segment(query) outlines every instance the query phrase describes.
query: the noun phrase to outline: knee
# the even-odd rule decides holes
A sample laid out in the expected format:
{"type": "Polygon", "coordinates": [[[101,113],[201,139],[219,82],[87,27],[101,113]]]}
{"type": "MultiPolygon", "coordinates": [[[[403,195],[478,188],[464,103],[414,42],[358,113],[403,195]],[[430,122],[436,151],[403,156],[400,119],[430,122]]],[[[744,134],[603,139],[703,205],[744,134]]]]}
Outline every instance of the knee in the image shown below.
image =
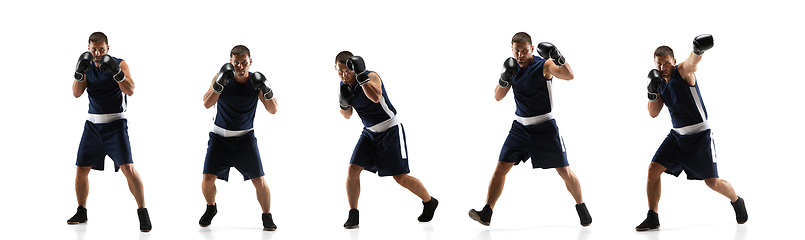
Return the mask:
{"type": "Polygon", "coordinates": [[[509,171],[510,171],[514,164],[513,163],[509,163],[499,162],[497,168],[496,166],[495,170],[493,174],[493,177],[505,177],[509,171]]]}
{"type": "Polygon", "coordinates": [[[81,176],[85,176],[88,175],[91,169],[91,167],[89,167],[77,166],[77,172],[76,170],[77,175],[81,176]]]}
{"type": "Polygon", "coordinates": [[[658,163],[654,162],[652,162],[649,167],[648,172],[648,176],[649,180],[659,179],[659,178],[661,175],[666,169],[665,167],[658,163]]]}
{"type": "Polygon", "coordinates": [[[359,179],[361,172],[364,169],[358,165],[350,164],[350,166],[348,170],[348,177],[347,175],[348,180],[355,180],[359,179]]]}
{"type": "Polygon", "coordinates": [[[203,176],[203,183],[206,184],[213,184],[217,177],[216,175],[212,174],[205,173],[203,176]]]}
{"type": "Polygon", "coordinates": [[[261,177],[251,179],[251,180],[253,184],[256,188],[263,188],[267,187],[267,185],[264,179],[265,178],[261,176],[261,177]]]}
{"type": "Polygon", "coordinates": [[[718,189],[719,185],[719,179],[715,178],[708,178],[710,179],[705,179],[705,184],[710,188],[714,190],[718,189]]]}
{"type": "Polygon", "coordinates": [[[394,175],[393,177],[396,182],[401,185],[405,185],[405,184],[408,180],[409,176],[406,174],[401,174],[397,175],[394,175]]]}
{"type": "Polygon", "coordinates": [[[557,173],[564,179],[569,179],[567,178],[571,177],[570,171],[569,167],[562,167],[560,168],[556,168],[557,173]]]}
{"type": "Polygon", "coordinates": [[[122,171],[124,175],[129,176],[133,175],[135,172],[135,168],[134,170],[133,164],[129,163],[130,164],[125,164],[118,166],[120,167],[120,171],[122,171]]]}

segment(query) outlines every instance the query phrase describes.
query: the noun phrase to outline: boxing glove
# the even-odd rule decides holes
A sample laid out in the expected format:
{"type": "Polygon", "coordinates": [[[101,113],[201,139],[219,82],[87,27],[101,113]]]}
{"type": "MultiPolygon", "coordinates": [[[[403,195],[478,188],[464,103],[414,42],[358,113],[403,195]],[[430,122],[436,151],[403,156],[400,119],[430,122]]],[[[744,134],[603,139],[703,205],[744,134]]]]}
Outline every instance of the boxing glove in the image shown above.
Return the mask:
{"type": "Polygon", "coordinates": [[[665,83],[660,74],[659,70],[655,69],[652,69],[648,75],[647,79],[648,81],[647,92],[648,90],[648,99],[653,102],[658,100],[659,98],[658,90],[660,85],[665,83]]]}
{"type": "Polygon", "coordinates": [[[349,101],[355,97],[354,92],[352,88],[349,84],[343,84],[340,86],[339,97],[339,101],[341,109],[346,111],[350,109],[351,107],[349,101]]]}
{"type": "Polygon", "coordinates": [[[701,55],[707,50],[711,49],[714,45],[713,39],[712,35],[707,34],[703,34],[696,37],[693,42],[693,52],[697,55],[701,55]]]}
{"type": "Polygon", "coordinates": [[[112,74],[113,74],[113,79],[117,82],[119,83],[125,80],[125,73],[123,73],[115,59],[110,56],[107,54],[102,56],[100,60],[99,67],[101,71],[107,71],[112,74]]]}
{"type": "Polygon", "coordinates": [[[263,92],[263,95],[266,100],[273,98],[273,92],[270,87],[269,88],[265,77],[262,73],[258,72],[255,72],[250,75],[250,79],[254,89],[259,90],[263,92]]]}
{"type": "Polygon", "coordinates": [[[537,47],[538,53],[542,58],[549,59],[553,59],[554,62],[556,66],[560,67],[564,65],[565,61],[565,59],[554,45],[548,42],[540,42],[537,47]]]}
{"type": "Polygon", "coordinates": [[[74,75],[75,81],[80,81],[78,82],[84,81],[84,73],[88,68],[91,63],[92,65],[93,57],[91,53],[87,51],[82,54],[81,55],[78,60],[76,67],[75,73],[74,75]]]}
{"type": "Polygon", "coordinates": [[[222,66],[217,75],[216,80],[213,85],[213,92],[218,93],[220,94],[223,90],[225,85],[229,82],[229,79],[234,78],[234,67],[231,63],[227,63],[222,66]]]}
{"type": "Polygon", "coordinates": [[[365,65],[364,60],[359,56],[353,56],[346,61],[346,65],[349,70],[353,71],[356,76],[357,82],[362,86],[370,81],[365,65]]]}
{"type": "Polygon", "coordinates": [[[500,77],[499,81],[499,85],[504,88],[507,88],[511,86],[511,81],[518,72],[519,70],[519,66],[517,62],[514,57],[509,57],[504,63],[500,77]]]}

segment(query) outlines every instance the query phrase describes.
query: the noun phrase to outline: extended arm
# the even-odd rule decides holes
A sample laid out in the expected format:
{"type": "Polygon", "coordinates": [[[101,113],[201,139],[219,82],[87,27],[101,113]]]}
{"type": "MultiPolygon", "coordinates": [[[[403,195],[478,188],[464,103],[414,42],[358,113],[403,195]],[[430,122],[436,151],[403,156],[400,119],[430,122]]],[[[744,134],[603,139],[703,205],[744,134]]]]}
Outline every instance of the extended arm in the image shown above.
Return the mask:
{"type": "Polygon", "coordinates": [[[703,53],[708,50],[714,46],[713,37],[708,34],[703,34],[696,37],[693,42],[693,50],[690,54],[688,58],[683,63],[679,65],[679,71],[683,78],[690,86],[694,86],[696,83],[696,79],[694,74],[697,70],[697,64],[701,61],[703,53]]]}

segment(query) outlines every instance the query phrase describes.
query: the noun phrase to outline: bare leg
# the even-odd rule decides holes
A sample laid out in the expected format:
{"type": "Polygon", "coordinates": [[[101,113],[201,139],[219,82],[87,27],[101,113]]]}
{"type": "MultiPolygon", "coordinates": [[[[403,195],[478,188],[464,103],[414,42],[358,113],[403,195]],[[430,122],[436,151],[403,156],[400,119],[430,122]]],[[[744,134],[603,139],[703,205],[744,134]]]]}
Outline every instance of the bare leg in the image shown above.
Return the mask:
{"type": "Polygon", "coordinates": [[[270,213],[270,193],[269,188],[266,183],[263,176],[260,177],[251,179],[251,180],[254,185],[256,189],[257,197],[258,201],[261,206],[263,213],[270,213]]]}
{"type": "Polygon", "coordinates": [[[347,192],[349,205],[351,209],[357,209],[360,192],[360,176],[361,172],[364,168],[358,165],[353,164],[349,164],[348,173],[346,184],[346,188],[347,192]]]}
{"type": "Polygon", "coordinates": [[[394,175],[393,177],[396,182],[410,191],[422,199],[423,202],[427,202],[431,201],[431,197],[425,188],[421,181],[414,177],[405,173],[403,174],[394,175]]]}
{"type": "Polygon", "coordinates": [[[215,180],[217,179],[217,176],[213,174],[205,173],[203,175],[202,187],[202,191],[206,201],[207,205],[215,205],[215,198],[217,191],[215,184],[215,180]]]}
{"type": "Polygon", "coordinates": [[[725,180],[717,178],[707,178],[709,179],[705,179],[705,184],[713,190],[725,196],[730,199],[731,202],[737,201],[738,197],[734,191],[734,190],[729,182],[725,180]]]}
{"type": "Polygon", "coordinates": [[[577,177],[571,169],[567,165],[566,167],[556,168],[557,173],[559,174],[564,181],[567,189],[575,200],[576,204],[580,204],[583,203],[582,194],[580,184],[580,182],[577,177]]]}
{"type": "Polygon", "coordinates": [[[658,210],[658,204],[660,199],[661,193],[661,174],[667,169],[660,164],[655,162],[651,162],[648,170],[647,185],[647,195],[648,199],[649,209],[655,212],[659,211],[658,210]]]}
{"type": "Polygon", "coordinates": [[[142,181],[139,175],[131,162],[127,164],[120,165],[120,169],[126,177],[130,191],[133,195],[136,201],[139,208],[144,208],[144,193],[142,181]]]}
{"type": "Polygon", "coordinates": [[[81,206],[86,207],[86,204],[89,190],[88,175],[92,167],[84,167],[78,166],[76,171],[75,188],[78,205],[81,206]]]}
{"type": "Polygon", "coordinates": [[[514,163],[510,163],[498,161],[498,163],[489,184],[488,190],[488,194],[486,203],[493,209],[496,203],[502,192],[505,183],[505,179],[507,174],[511,169],[514,165],[514,163]]]}

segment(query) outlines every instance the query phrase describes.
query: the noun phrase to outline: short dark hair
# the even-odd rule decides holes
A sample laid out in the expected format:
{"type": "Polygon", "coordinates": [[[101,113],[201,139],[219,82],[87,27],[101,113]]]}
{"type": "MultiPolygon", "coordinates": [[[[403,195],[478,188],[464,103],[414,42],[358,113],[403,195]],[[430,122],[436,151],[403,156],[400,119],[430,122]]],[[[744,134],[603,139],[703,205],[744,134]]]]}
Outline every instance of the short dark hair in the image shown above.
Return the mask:
{"type": "Polygon", "coordinates": [[[100,32],[95,32],[91,34],[89,38],[88,43],[95,42],[103,42],[107,44],[108,46],[108,41],[107,37],[104,33],[100,32]]]}
{"type": "Polygon", "coordinates": [[[654,52],[654,56],[657,57],[663,56],[670,55],[672,59],[675,58],[674,55],[673,51],[670,47],[666,46],[659,46],[654,52]]]}
{"type": "Polygon", "coordinates": [[[339,53],[338,53],[336,57],[335,56],[335,61],[336,65],[338,63],[346,64],[347,59],[348,59],[354,56],[351,52],[347,51],[343,51],[339,53]]]}
{"type": "Polygon", "coordinates": [[[512,38],[511,44],[518,43],[526,42],[530,45],[534,45],[532,43],[531,36],[524,32],[517,32],[512,38]]]}
{"type": "Polygon", "coordinates": [[[246,46],[242,45],[238,45],[234,47],[233,47],[230,53],[230,57],[232,57],[234,55],[247,55],[250,59],[250,52],[248,48],[246,46]]]}

